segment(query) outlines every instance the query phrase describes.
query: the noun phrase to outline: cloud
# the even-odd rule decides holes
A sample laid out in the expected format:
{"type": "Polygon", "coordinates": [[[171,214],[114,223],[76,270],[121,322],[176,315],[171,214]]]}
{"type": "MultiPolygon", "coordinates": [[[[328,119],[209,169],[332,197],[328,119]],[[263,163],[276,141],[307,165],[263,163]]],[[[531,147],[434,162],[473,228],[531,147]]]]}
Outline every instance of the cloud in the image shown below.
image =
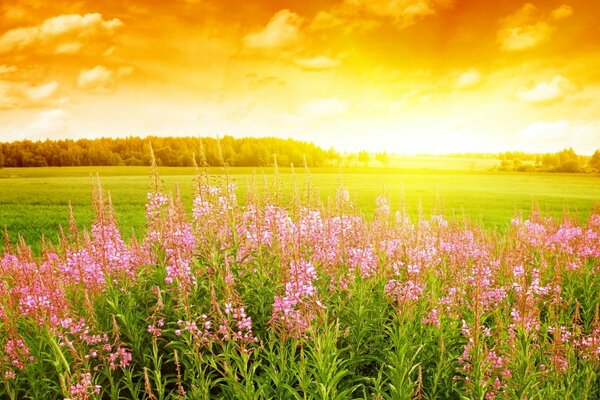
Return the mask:
{"type": "Polygon", "coordinates": [[[317,31],[338,28],[344,28],[348,32],[357,30],[362,31],[373,29],[381,25],[386,20],[391,20],[397,28],[404,28],[414,24],[426,17],[434,15],[444,9],[450,8],[455,4],[455,0],[344,0],[344,2],[327,11],[322,11],[317,14],[310,25],[311,30],[317,31]]]}
{"type": "Polygon", "coordinates": [[[77,80],[77,85],[80,89],[99,94],[106,94],[114,92],[116,85],[115,73],[111,70],[103,66],[99,65],[87,70],[81,70],[77,80]]]}
{"type": "Polygon", "coordinates": [[[81,51],[86,44],[96,46],[104,38],[109,38],[113,36],[117,29],[121,28],[124,24],[118,19],[105,20],[100,13],[91,13],[83,15],[75,14],[62,15],[47,19],[37,26],[13,29],[0,36],[0,54],[32,50],[36,52],[47,54],[73,54],[81,51]]]}
{"type": "Polygon", "coordinates": [[[508,51],[516,51],[528,49],[535,47],[548,40],[555,29],[545,22],[540,22],[535,24],[519,27],[515,27],[502,30],[499,34],[499,39],[501,42],[501,49],[508,51]]]}
{"type": "Polygon", "coordinates": [[[309,25],[308,30],[315,32],[340,29],[347,34],[367,32],[377,28],[383,24],[391,21],[397,29],[401,29],[414,24],[422,19],[436,14],[443,10],[452,8],[456,1],[452,0],[345,0],[329,9],[320,11],[313,19],[309,25]]]}
{"type": "Polygon", "coordinates": [[[434,13],[428,1],[422,0],[411,1],[373,0],[345,0],[345,3],[358,9],[363,10],[375,16],[401,18],[407,15],[422,15],[420,16],[430,15],[434,13]]]}
{"type": "Polygon", "coordinates": [[[340,65],[340,61],[326,56],[319,56],[311,58],[304,58],[296,59],[294,63],[296,66],[302,69],[312,71],[320,71],[334,68],[340,65]]]}
{"type": "Polygon", "coordinates": [[[37,114],[26,130],[29,132],[28,137],[38,139],[53,138],[63,138],[69,132],[68,122],[70,117],[69,113],[61,109],[52,109],[43,111],[37,114]]]}
{"type": "Polygon", "coordinates": [[[563,5],[559,7],[552,11],[551,16],[554,20],[561,20],[570,16],[573,14],[573,10],[570,6],[566,5],[563,5]]]}
{"type": "Polygon", "coordinates": [[[463,90],[471,89],[479,85],[481,81],[481,74],[478,70],[474,69],[469,69],[469,70],[462,72],[458,77],[455,84],[456,88],[463,90]]]}
{"type": "Polygon", "coordinates": [[[440,10],[452,6],[455,1],[443,0],[345,0],[345,3],[364,11],[374,16],[383,17],[390,17],[394,19],[402,25],[411,24],[423,17],[436,14],[440,10]]]}
{"type": "Polygon", "coordinates": [[[27,82],[4,81],[0,79],[0,109],[10,109],[36,107],[47,105],[53,102],[59,85],[55,80],[44,84],[37,85],[33,85],[27,82]]]}
{"type": "Polygon", "coordinates": [[[533,86],[526,89],[522,89],[517,92],[517,97],[525,102],[536,105],[550,105],[562,101],[567,96],[576,93],[579,89],[578,87],[565,78],[557,74],[551,81],[545,82],[541,82],[533,86]]]}
{"type": "Polygon", "coordinates": [[[0,75],[5,74],[9,74],[17,71],[17,68],[14,66],[0,65],[0,75]]]}
{"type": "Polygon", "coordinates": [[[556,28],[554,22],[566,18],[572,14],[572,9],[568,6],[564,5],[556,9],[548,15],[542,15],[536,7],[532,3],[527,3],[514,13],[500,20],[501,26],[497,34],[497,40],[502,50],[509,51],[520,51],[536,47],[550,40],[556,28]]]}
{"type": "Polygon", "coordinates": [[[254,33],[249,34],[242,39],[246,48],[258,50],[267,50],[287,48],[299,42],[302,35],[301,30],[302,18],[297,14],[289,10],[285,9],[276,13],[262,30],[254,33]]]}
{"type": "Polygon", "coordinates": [[[305,119],[311,120],[335,116],[343,113],[348,110],[350,103],[349,101],[341,99],[337,97],[332,97],[330,98],[326,98],[312,99],[302,105],[300,109],[300,116],[305,119]]]}
{"type": "Polygon", "coordinates": [[[48,98],[52,96],[56,91],[58,87],[58,83],[55,81],[53,81],[48,83],[37,86],[33,86],[28,88],[23,91],[29,99],[36,101],[43,100],[48,98]]]}
{"type": "Polygon", "coordinates": [[[249,80],[248,87],[252,89],[258,89],[267,87],[272,86],[281,86],[285,85],[285,81],[282,80],[273,76],[259,77],[255,74],[249,74],[245,77],[249,80]]]}
{"type": "Polygon", "coordinates": [[[101,65],[98,65],[90,69],[83,69],[81,70],[77,80],[77,85],[80,89],[97,94],[108,94],[112,93],[116,90],[118,81],[131,76],[134,72],[134,68],[129,66],[122,66],[115,70],[112,70],[101,65]]]}
{"type": "Polygon", "coordinates": [[[336,9],[332,11],[320,11],[313,19],[310,24],[309,29],[312,31],[318,31],[327,30],[339,27],[344,25],[344,19],[336,9]]]}

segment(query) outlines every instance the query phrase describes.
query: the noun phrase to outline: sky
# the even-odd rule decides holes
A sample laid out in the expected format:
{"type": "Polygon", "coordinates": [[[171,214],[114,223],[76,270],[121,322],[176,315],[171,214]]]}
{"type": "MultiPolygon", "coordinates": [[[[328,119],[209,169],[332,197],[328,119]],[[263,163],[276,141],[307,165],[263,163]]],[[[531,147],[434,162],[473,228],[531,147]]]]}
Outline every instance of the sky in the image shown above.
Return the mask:
{"type": "Polygon", "coordinates": [[[595,0],[539,0],[532,3],[514,0],[362,0],[294,1],[174,0],[166,1],[15,0],[0,2],[0,141],[161,135],[166,136],[273,136],[303,140],[344,151],[386,151],[406,154],[508,151],[549,152],[571,147],[580,154],[590,154],[600,147],[600,4],[595,0]]]}

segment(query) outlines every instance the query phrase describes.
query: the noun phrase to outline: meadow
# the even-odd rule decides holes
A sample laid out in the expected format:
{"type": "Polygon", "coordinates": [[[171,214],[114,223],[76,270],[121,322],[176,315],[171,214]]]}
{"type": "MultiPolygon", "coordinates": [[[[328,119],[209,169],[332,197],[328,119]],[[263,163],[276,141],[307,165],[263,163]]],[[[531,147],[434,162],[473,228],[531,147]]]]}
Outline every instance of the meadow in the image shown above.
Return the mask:
{"type": "MultiPolygon", "coordinates": [[[[539,211],[508,217],[503,231],[488,229],[461,217],[446,219],[441,208],[432,207],[428,214],[418,214],[393,206],[389,196],[376,196],[367,217],[334,171],[311,172],[309,182],[328,183],[330,192],[316,191],[317,185],[289,184],[293,178],[279,173],[265,191],[259,182],[248,186],[242,203],[232,182],[202,174],[194,176],[195,188],[191,201],[165,191],[167,184],[181,180],[181,171],[143,178],[119,169],[107,180],[127,198],[145,188],[147,193],[138,205],[144,231],[137,240],[125,241],[119,228],[117,190],[113,202],[98,181],[93,184],[91,204],[76,203],[73,211],[90,205],[92,227],[68,217],[63,236],[53,245],[46,243],[37,257],[24,242],[5,244],[0,261],[0,398],[15,399],[330,399],[598,399],[600,388],[600,213],[588,210],[585,218],[554,210],[556,217],[539,211]],[[327,194],[331,203],[323,208],[319,197],[327,194]]],[[[553,179],[587,187],[590,204],[595,193],[589,177],[470,174],[382,174],[358,171],[341,178],[363,189],[354,197],[366,202],[383,183],[402,181],[407,187],[445,182],[444,193],[453,193],[472,208],[483,200],[464,196],[469,193],[499,197],[489,178],[512,183],[495,202],[495,215],[501,215],[512,192],[529,206],[534,188],[566,203],[553,179]],[[471,190],[459,193],[459,184],[471,190]]],[[[69,178],[47,170],[27,170],[31,176],[12,179],[31,180],[27,200],[49,178],[67,182],[51,189],[54,197],[66,190],[86,186],[85,170],[76,169],[69,178]]],[[[576,194],[580,200],[585,191],[579,187],[576,194]]]]}
{"type": "MultiPolygon", "coordinates": [[[[309,180],[322,201],[327,204],[341,184],[348,189],[353,201],[368,217],[372,215],[377,195],[386,194],[395,208],[404,207],[413,218],[422,212],[426,215],[442,210],[448,218],[465,218],[490,230],[505,231],[511,218],[522,212],[526,214],[536,207],[556,217],[566,211],[586,219],[600,199],[600,178],[596,175],[495,172],[486,170],[494,165],[492,160],[453,159],[438,157],[413,157],[394,160],[394,168],[369,167],[365,168],[327,168],[309,169],[309,175],[301,168],[295,170],[295,177],[289,168],[280,168],[279,178],[282,204],[289,203],[295,185],[301,193],[309,180]]],[[[53,168],[0,168],[0,226],[6,226],[13,241],[20,235],[39,253],[41,235],[54,242],[58,239],[59,225],[68,225],[68,203],[72,205],[75,218],[81,225],[89,227],[93,219],[90,175],[98,174],[106,191],[110,192],[119,228],[129,237],[133,229],[142,235],[144,228],[144,206],[150,185],[149,167],[57,167],[53,168]]],[[[228,180],[236,183],[238,198],[244,203],[247,188],[255,184],[262,191],[274,191],[274,168],[228,168],[228,180]]],[[[158,169],[166,191],[174,191],[177,184],[186,209],[190,210],[194,188],[194,168],[163,167],[158,169]]],[[[207,173],[212,176],[211,182],[217,184],[225,180],[222,168],[208,168],[207,173]]]]}

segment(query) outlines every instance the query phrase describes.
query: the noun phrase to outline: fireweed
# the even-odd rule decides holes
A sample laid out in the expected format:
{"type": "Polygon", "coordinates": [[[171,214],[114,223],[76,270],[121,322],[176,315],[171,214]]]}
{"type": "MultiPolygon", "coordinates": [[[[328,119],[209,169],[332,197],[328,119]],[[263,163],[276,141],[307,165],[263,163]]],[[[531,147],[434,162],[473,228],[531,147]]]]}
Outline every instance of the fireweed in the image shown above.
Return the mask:
{"type": "Polygon", "coordinates": [[[153,189],[147,196],[145,236],[126,243],[119,231],[109,197],[96,182],[93,189],[96,218],[89,231],[78,229],[74,219],[56,246],[44,242],[42,255],[35,257],[25,243],[5,244],[0,261],[0,369],[3,398],[53,398],[76,399],[111,398],[453,398],[457,399],[600,398],[600,213],[594,213],[585,224],[566,214],[559,221],[534,211],[529,218],[515,217],[506,233],[488,232],[464,221],[450,222],[440,214],[411,220],[404,210],[394,211],[386,196],[378,197],[372,220],[365,219],[351,202],[349,193],[341,187],[330,205],[320,206],[310,185],[295,189],[293,198],[285,205],[278,187],[262,195],[256,186],[249,188],[246,205],[239,205],[232,182],[213,187],[206,175],[198,174],[190,216],[178,193],[165,194],[155,172],[153,189]]]}

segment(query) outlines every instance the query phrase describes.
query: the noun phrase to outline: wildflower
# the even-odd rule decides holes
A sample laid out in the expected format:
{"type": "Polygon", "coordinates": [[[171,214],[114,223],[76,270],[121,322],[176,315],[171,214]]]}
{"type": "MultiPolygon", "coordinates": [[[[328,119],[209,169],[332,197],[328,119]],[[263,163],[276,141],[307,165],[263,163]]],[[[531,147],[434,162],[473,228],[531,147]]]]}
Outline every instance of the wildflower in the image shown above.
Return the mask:
{"type": "Polygon", "coordinates": [[[110,368],[114,370],[118,367],[123,368],[127,367],[130,363],[132,359],[132,355],[125,349],[120,347],[114,352],[109,355],[110,364],[110,368]]]}

